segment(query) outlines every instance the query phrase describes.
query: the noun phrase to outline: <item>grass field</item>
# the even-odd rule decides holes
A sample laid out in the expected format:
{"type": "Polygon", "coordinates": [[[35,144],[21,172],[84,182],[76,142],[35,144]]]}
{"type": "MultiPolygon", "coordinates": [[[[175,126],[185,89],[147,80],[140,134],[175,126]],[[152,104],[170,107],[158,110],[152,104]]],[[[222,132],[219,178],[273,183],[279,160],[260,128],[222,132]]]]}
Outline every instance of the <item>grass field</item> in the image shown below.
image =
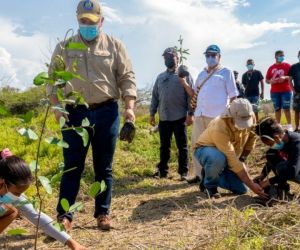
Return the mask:
{"type": "MultiPolygon", "coordinates": [[[[145,111],[138,111],[137,128],[137,136],[132,144],[118,142],[114,163],[114,184],[112,210],[112,217],[114,229],[109,232],[101,232],[96,227],[96,223],[92,216],[94,203],[87,196],[88,187],[93,181],[91,154],[89,154],[78,200],[85,203],[85,209],[75,216],[75,228],[72,232],[73,237],[91,249],[233,249],[300,249],[300,214],[298,202],[284,203],[271,208],[262,207],[256,204],[252,193],[237,197],[222,190],[223,198],[216,200],[208,200],[198,191],[198,187],[179,182],[176,172],[177,162],[175,145],[172,146],[172,158],[170,163],[172,179],[158,180],[152,178],[159,155],[159,141],[158,134],[149,134],[148,115],[143,115],[145,111]]],[[[15,131],[23,125],[17,117],[1,118],[0,129],[0,148],[8,147],[16,154],[24,158],[29,162],[35,158],[36,142],[31,142],[23,138],[15,131]]],[[[29,233],[22,236],[9,236],[4,234],[0,238],[0,249],[32,249],[33,243],[34,227],[21,218],[9,228],[25,228],[29,233]]],[[[50,176],[57,172],[57,166],[62,160],[61,149],[44,143],[42,147],[41,156],[41,174],[50,176]]],[[[252,177],[258,174],[263,165],[263,155],[265,148],[259,143],[247,162],[252,177]]],[[[50,196],[44,193],[45,200],[44,211],[55,218],[55,208],[57,200],[57,187],[55,187],[54,194],[50,196]]],[[[65,249],[62,245],[49,239],[42,234],[39,238],[39,249],[65,249]]],[[[59,128],[51,115],[47,125],[47,134],[59,134],[59,128]]],[[[42,116],[38,112],[32,123],[32,128],[40,127],[42,116]]],[[[32,187],[28,192],[29,197],[35,193],[32,187]]],[[[299,192],[298,188],[293,185],[293,190],[299,192]]]]}

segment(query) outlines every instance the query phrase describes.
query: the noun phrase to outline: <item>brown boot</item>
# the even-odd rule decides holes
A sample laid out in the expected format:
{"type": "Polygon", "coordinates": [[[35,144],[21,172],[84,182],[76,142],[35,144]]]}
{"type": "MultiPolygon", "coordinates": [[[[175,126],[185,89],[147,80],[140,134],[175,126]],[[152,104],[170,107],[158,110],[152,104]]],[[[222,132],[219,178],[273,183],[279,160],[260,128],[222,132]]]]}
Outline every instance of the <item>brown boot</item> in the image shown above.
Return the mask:
{"type": "Polygon", "coordinates": [[[97,226],[102,230],[109,231],[111,228],[110,217],[107,215],[99,215],[97,219],[97,226]]]}

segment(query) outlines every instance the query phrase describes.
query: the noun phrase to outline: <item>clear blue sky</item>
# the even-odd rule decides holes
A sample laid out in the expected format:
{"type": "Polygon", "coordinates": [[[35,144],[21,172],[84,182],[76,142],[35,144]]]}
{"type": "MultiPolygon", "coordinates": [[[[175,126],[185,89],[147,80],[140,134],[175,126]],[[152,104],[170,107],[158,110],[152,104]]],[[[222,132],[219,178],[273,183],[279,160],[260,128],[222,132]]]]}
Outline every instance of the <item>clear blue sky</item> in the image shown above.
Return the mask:
{"type": "MultiPolygon", "coordinates": [[[[185,47],[190,49],[191,53],[187,63],[190,67],[195,79],[200,70],[205,66],[203,52],[208,45],[214,43],[220,45],[222,52],[222,64],[243,73],[245,70],[245,61],[249,58],[253,58],[256,62],[257,68],[265,74],[266,70],[274,61],[274,50],[283,49],[286,53],[286,61],[294,64],[297,60],[297,53],[300,48],[300,7],[299,0],[181,0],[112,0],[102,2],[106,19],[104,27],[105,32],[121,39],[127,45],[136,73],[139,87],[141,88],[153,83],[157,75],[165,69],[161,55],[164,48],[175,45],[180,34],[185,38],[185,47]]],[[[35,73],[45,69],[44,65],[48,60],[57,40],[63,38],[66,30],[70,28],[77,30],[76,12],[77,0],[53,0],[49,1],[27,0],[18,0],[16,1],[2,1],[0,11],[0,77],[11,77],[10,84],[23,89],[31,85],[31,81],[35,73]]]]}

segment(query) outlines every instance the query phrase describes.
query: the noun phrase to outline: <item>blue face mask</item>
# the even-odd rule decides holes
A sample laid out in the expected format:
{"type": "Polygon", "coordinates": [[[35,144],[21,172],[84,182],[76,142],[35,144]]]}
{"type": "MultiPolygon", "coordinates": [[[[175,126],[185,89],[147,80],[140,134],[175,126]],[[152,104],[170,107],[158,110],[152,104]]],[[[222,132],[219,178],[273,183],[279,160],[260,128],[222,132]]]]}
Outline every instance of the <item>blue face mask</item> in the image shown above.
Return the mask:
{"type": "Polygon", "coordinates": [[[247,68],[250,72],[251,71],[254,69],[254,65],[250,64],[248,66],[247,64],[247,68]]]}
{"type": "Polygon", "coordinates": [[[7,204],[11,204],[18,200],[18,197],[14,195],[10,192],[6,193],[5,195],[1,196],[0,197],[0,203],[7,204]]]}
{"type": "Polygon", "coordinates": [[[211,67],[213,67],[217,65],[218,64],[218,60],[217,57],[206,57],[206,61],[208,66],[211,67]]]}
{"type": "Polygon", "coordinates": [[[278,62],[281,63],[284,61],[285,57],[283,56],[279,56],[277,59],[278,62]]]}
{"type": "Polygon", "coordinates": [[[272,146],[271,149],[280,150],[282,150],[285,145],[286,144],[282,141],[279,143],[277,143],[272,146]]]}
{"type": "Polygon", "coordinates": [[[9,192],[7,187],[6,184],[4,184],[6,188],[7,193],[6,194],[1,196],[0,194],[0,205],[1,203],[4,204],[11,204],[18,200],[19,198],[10,192],[9,192]]]}
{"type": "Polygon", "coordinates": [[[91,41],[95,39],[99,36],[100,31],[99,30],[98,25],[87,25],[81,24],[80,23],[79,28],[80,33],[84,40],[89,41],[91,41]]]}

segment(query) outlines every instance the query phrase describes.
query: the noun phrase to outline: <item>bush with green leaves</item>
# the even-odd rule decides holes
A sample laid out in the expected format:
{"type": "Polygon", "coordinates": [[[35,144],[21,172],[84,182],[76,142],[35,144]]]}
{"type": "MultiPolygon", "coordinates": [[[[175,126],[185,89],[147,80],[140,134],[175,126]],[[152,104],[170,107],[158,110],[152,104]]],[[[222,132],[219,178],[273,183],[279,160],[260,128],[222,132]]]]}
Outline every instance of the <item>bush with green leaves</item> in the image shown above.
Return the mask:
{"type": "Polygon", "coordinates": [[[3,116],[10,114],[24,114],[28,112],[33,110],[37,110],[38,108],[42,107],[42,103],[39,101],[43,98],[45,98],[45,88],[43,87],[34,87],[30,88],[25,91],[21,91],[17,89],[9,87],[3,87],[0,91],[0,106],[5,106],[8,112],[1,112],[1,107],[0,110],[0,117],[3,116]]]}

